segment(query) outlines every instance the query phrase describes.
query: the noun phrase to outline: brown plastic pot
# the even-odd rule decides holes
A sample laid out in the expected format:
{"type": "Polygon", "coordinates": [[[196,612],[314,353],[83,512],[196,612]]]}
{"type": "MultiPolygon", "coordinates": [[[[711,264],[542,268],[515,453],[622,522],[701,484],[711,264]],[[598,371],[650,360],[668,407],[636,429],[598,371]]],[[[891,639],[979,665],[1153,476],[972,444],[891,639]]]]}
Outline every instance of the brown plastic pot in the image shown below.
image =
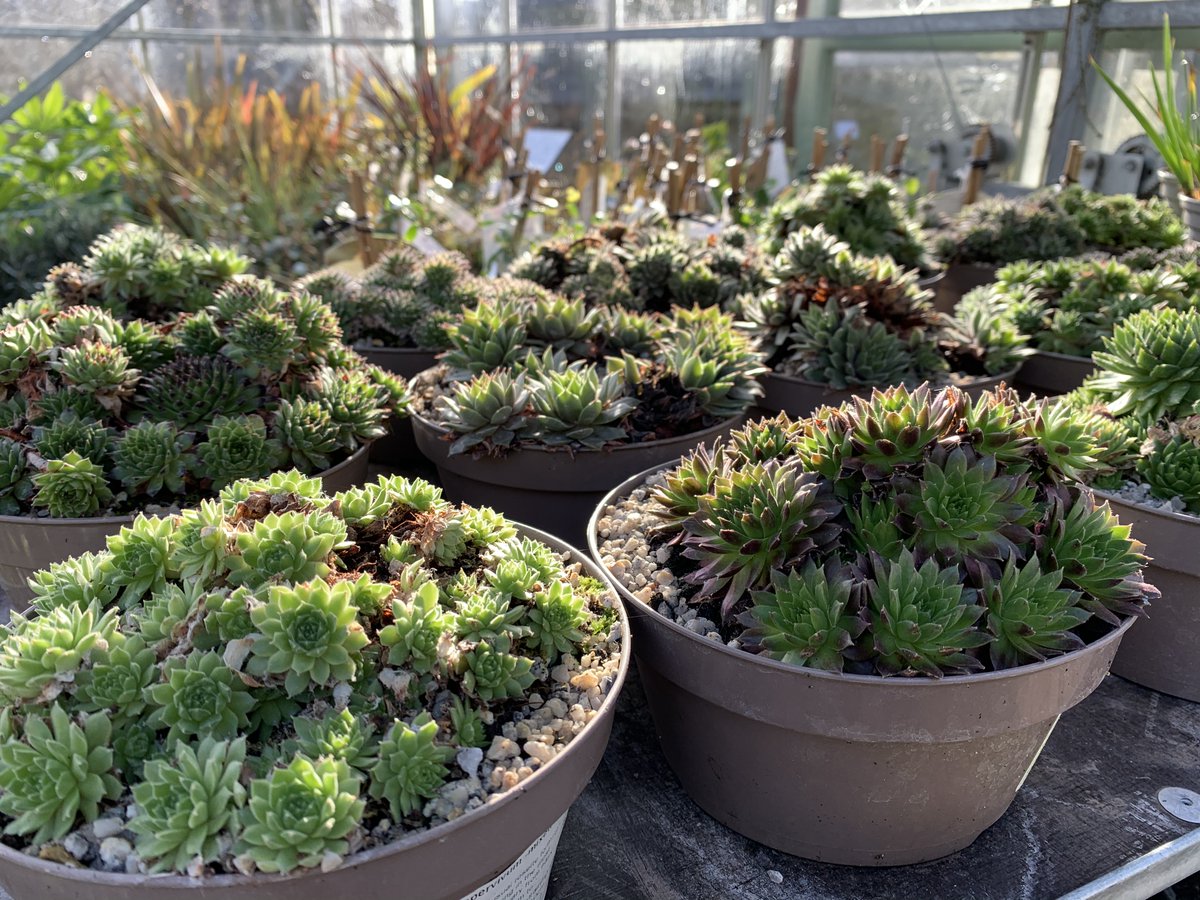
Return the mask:
{"type": "Polygon", "coordinates": [[[513,519],[526,522],[581,545],[589,517],[597,501],[610,489],[637,472],[677,458],[698,444],[723,438],[745,418],[740,415],[689,435],[663,440],[616,446],[608,450],[571,452],[529,448],[514,450],[501,457],[474,457],[470,454],[449,455],[448,431],[416,412],[411,415],[417,447],[437,468],[441,485],[448,499],[495,508],[513,519]]]}
{"type": "Polygon", "coordinates": [[[994,282],[997,266],[982,264],[968,264],[954,263],[947,268],[944,277],[938,285],[935,296],[934,305],[937,311],[952,315],[959,301],[965,294],[978,287],[994,282]]]}
{"type": "MultiPolygon", "coordinates": [[[[932,860],[968,846],[1007,810],[1060,715],[1089,695],[1104,677],[1120,642],[1133,620],[1083,649],[1049,661],[998,672],[935,679],[846,675],[810,670],[759,657],[694,634],[637,600],[613,578],[630,614],[638,669],[665,757],[692,799],[713,817],[735,831],[777,850],[819,861],[862,866],[902,865],[932,860]]],[[[644,482],[653,471],[633,477],[602,500],[589,525],[589,549],[600,563],[597,523],[606,506],[644,482]]]]}
{"type": "MultiPolygon", "coordinates": [[[[843,390],[781,373],[770,372],[758,378],[764,392],[757,402],[758,409],[768,416],[781,411],[794,418],[809,417],[820,406],[838,406],[858,396],[869,399],[873,389],[869,387],[843,390]]],[[[1020,370],[1020,367],[998,376],[972,379],[958,386],[973,398],[988,390],[994,389],[1002,382],[1011,382],[1020,370]]]]}
{"type": "MultiPolygon", "coordinates": [[[[623,625],[620,668],[599,712],[553,761],[490,803],[455,820],[382,847],[351,856],[340,868],[328,873],[315,871],[286,875],[224,875],[201,879],[173,876],[126,875],[71,868],[61,864],[33,858],[0,844],[0,885],[18,900],[158,900],[164,896],[203,900],[323,900],[350,896],[359,900],[391,900],[402,897],[423,900],[460,900],[495,879],[562,818],[587,784],[603,756],[611,731],[615,707],[629,668],[630,631],[624,611],[618,610],[623,625]]],[[[608,581],[606,574],[583,553],[549,534],[521,525],[520,531],[563,552],[568,552],[593,576],[608,581]]],[[[554,847],[546,844],[545,871],[547,877],[554,847]]],[[[519,893],[523,900],[541,900],[540,893],[519,893]]]]}
{"type": "Polygon", "coordinates": [[[1018,387],[1042,395],[1054,395],[1067,393],[1082,385],[1084,380],[1096,369],[1091,357],[1081,357],[1039,350],[1026,357],[1020,369],[1018,380],[1018,387]]]}
{"type": "MultiPolygon", "coordinates": [[[[370,461],[382,465],[407,470],[416,462],[422,460],[413,436],[412,425],[408,418],[392,418],[390,433],[375,442],[371,448],[370,461]]],[[[355,347],[356,351],[369,362],[391,373],[409,380],[422,371],[437,364],[438,352],[417,349],[382,347],[355,347]]]]}
{"type": "Polygon", "coordinates": [[[1097,495],[1109,501],[1122,523],[1132,525],[1134,535],[1145,544],[1152,561],[1146,568],[1146,580],[1161,591],[1161,598],[1153,601],[1144,619],[1123,642],[1113,664],[1114,674],[1156,691],[1200,703],[1200,534],[1200,518],[1148,507],[1102,492],[1097,495]]]}
{"type": "Polygon", "coordinates": [[[1180,191],[1178,196],[1181,212],[1181,217],[1188,230],[1190,240],[1200,242],[1200,200],[1180,191]]]}
{"type": "MultiPolygon", "coordinates": [[[[33,594],[27,586],[27,579],[39,570],[69,557],[105,549],[107,537],[118,533],[120,528],[131,524],[134,515],[82,518],[60,518],[0,515],[0,585],[14,609],[22,609],[32,600],[33,594]]],[[[320,474],[327,492],[332,493],[363,483],[367,479],[368,449],[365,445],[341,462],[320,474]]]]}

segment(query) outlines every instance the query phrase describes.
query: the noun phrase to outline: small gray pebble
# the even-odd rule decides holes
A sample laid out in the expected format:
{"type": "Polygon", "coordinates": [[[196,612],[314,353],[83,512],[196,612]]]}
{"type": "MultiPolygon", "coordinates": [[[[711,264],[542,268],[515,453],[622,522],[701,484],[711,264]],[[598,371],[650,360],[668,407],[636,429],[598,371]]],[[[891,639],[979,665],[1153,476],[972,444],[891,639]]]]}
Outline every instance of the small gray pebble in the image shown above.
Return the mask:
{"type": "Polygon", "coordinates": [[[782,884],[784,879],[782,873],[776,870],[768,870],[767,873],[768,878],[775,884],[782,884]]]}

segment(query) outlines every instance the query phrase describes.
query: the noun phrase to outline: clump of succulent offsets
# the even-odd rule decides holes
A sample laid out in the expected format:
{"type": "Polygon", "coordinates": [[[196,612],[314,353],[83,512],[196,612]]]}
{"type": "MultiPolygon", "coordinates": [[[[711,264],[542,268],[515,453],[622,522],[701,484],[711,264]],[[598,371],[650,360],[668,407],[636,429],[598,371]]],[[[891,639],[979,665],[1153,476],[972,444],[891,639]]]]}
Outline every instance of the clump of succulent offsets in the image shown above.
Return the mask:
{"type": "Polygon", "coordinates": [[[1014,200],[1000,197],[988,198],[964,208],[935,239],[935,256],[947,263],[1001,266],[1023,260],[1040,261],[1079,255],[1087,249],[1086,235],[1073,216],[1065,211],[1054,193],[1040,192],[1029,197],[1014,200]]]}
{"type": "MultiPolygon", "coordinates": [[[[13,305],[23,318],[32,309],[48,311],[83,305],[101,306],[120,318],[136,317],[157,320],[180,311],[194,312],[208,305],[214,292],[230,278],[245,272],[251,261],[231,249],[194,243],[159,228],[123,225],[95,239],[81,263],[63,263],[49,272],[42,291],[13,305]]],[[[6,324],[13,320],[6,311],[0,318],[6,324]]]]}
{"type": "Polygon", "coordinates": [[[796,422],[782,416],[750,423],[721,445],[701,448],[604,511],[598,526],[603,562],[637,597],[702,635],[799,666],[863,674],[937,677],[1013,667],[1078,649],[1140,611],[1157,592],[1142,581],[1143,547],[1077,480],[1095,468],[1097,449],[1086,419],[1063,407],[1023,400],[1004,388],[972,400],[956,388],[895,387],[796,422]]]}
{"type": "Polygon", "coordinates": [[[995,284],[974,290],[967,298],[969,303],[980,305],[1011,320],[1014,330],[1031,336],[1031,343],[1041,350],[1085,357],[1100,349],[1116,325],[1140,310],[1171,307],[1185,309],[1195,304],[1200,288],[1200,268],[1195,261],[1163,264],[1137,272],[1119,261],[1084,258],[1035,263],[1015,263],[997,271],[995,284]]]}
{"type": "Polygon", "coordinates": [[[508,274],[597,307],[621,307],[636,311],[668,313],[674,307],[730,305],[738,296],[763,290],[767,285],[765,262],[750,235],[736,227],[702,241],[687,240],[664,223],[645,223],[637,228],[618,224],[595,230],[576,240],[554,239],[533,247],[509,267],[508,274]]]}
{"type": "Polygon", "coordinates": [[[469,813],[551,761],[601,707],[621,661],[618,602],[606,585],[489,509],[450,505],[430,483],[392,478],[330,497],[320,493],[320,482],[292,471],[232,484],[215,499],[168,519],[138,517],[100,553],[68,560],[35,577],[33,610],[0,631],[0,818],[8,844],[43,858],[112,871],[205,874],[329,870],[352,854],[469,813]]]}
{"type": "Polygon", "coordinates": [[[863,256],[888,256],[903,268],[929,270],[932,265],[925,237],[918,222],[909,215],[901,192],[892,179],[879,174],[869,174],[857,171],[850,166],[838,164],[826,167],[815,174],[811,186],[784,195],[768,211],[764,225],[769,249],[776,253],[781,250],[788,236],[801,228],[821,225],[832,235],[863,256]]]}
{"type": "Polygon", "coordinates": [[[731,318],[714,307],[675,310],[670,316],[589,307],[582,298],[564,298],[527,281],[500,279],[487,298],[449,329],[451,345],[441,365],[413,381],[416,401],[453,439],[451,453],[474,452],[498,455],[522,446],[587,450],[689,434],[744,412],[761,390],[754,379],[762,372],[760,357],[747,338],[733,330],[731,318]]]}
{"type": "Polygon", "coordinates": [[[444,350],[450,345],[444,329],[466,307],[474,305],[481,295],[483,283],[472,274],[467,259],[456,253],[445,253],[426,258],[414,247],[402,243],[356,277],[334,268],[314,273],[297,283],[298,287],[316,295],[328,302],[340,322],[345,340],[353,346],[444,350]]]}
{"type": "Polygon", "coordinates": [[[1002,312],[981,303],[965,302],[952,319],[934,311],[931,294],[917,286],[917,272],[900,267],[889,257],[860,255],[820,226],[792,231],[771,266],[773,289],[740,299],[743,326],[767,353],[767,363],[774,371],[841,390],[903,383],[913,386],[927,380],[945,382],[999,375],[1015,368],[1026,351],[1027,339],[1002,312]]]}
{"type": "Polygon", "coordinates": [[[19,303],[5,310],[0,340],[0,513],[70,518],[114,514],[196,500],[242,477],[258,477],[287,466],[314,473],[336,464],[365,443],[384,435],[386,419],[407,403],[406,387],[345,349],[330,308],[309,293],[283,293],[268,282],[244,276],[224,283],[197,312],[180,314],[169,324],[120,319],[97,305],[42,309],[19,303]]]}
{"type": "Polygon", "coordinates": [[[1085,418],[1100,447],[1103,466],[1089,473],[1089,480],[1098,488],[1116,492],[1124,499],[1163,507],[1172,511],[1200,514],[1200,311],[1169,308],[1138,312],[1116,326],[1114,332],[1092,356],[1099,370],[1080,388],[1061,399],[1064,407],[1085,418]]]}

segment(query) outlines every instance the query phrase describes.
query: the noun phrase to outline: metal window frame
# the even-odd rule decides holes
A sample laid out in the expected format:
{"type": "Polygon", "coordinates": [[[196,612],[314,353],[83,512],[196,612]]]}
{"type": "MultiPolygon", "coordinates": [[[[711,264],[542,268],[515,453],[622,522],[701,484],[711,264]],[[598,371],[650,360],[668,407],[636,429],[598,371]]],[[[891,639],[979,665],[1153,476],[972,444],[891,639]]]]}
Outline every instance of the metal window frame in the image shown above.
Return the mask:
{"type": "Polygon", "coordinates": [[[0,25],[0,38],[68,38],[79,42],[46,70],[57,77],[82,55],[79,46],[91,46],[108,37],[136,41],[148,66],[150,43],[208,44],[217,39],[232,46],[261,44],[321,46],[327,49],[335,94],[341,90],[339,47],[412,46],[418,66],[428,61],[429,54],[466,45],[500,44],[510,65],[520,44],[604,44],[607,74],[602,106],[610,151],[616,152],[621,133],[619,64],[622,43],[642,41],[706,41],[735,39],[757,41],[756,84],[749,111],[753,124],[760,125],[769,113],[772,65],[777,40],[805,41],[801,78],[809,101],[782,113],[793,119],[793,134],[802,135],[829,120],[834,53],[840,50],[929,50],[933,47],[986,51],[1021,50],[1025,55],[1014,121],[1024,124],[1036,89],[1041,51],[1061,45],[1062,74],[1044,171],[1051,178],[1060,170],[1068,141],[1086,137],[1089,100],[1094,100],[1096,80],[1088,58],[1102,48],[1107,32],[1157,30],[1168,13],[1174,29],[1200,28],[1200,4],[1192,0],[1154,0],[1145,3],[1122,0],[1074,0],[1070,6],[1048,6],[1048,0],[1031,0],[1028,8],[849,18],[838,16],[838,0],[809,0],[807,17],[781,20],[775,16],[775,0],[761,0],[762,16],[751,21],[697,22],[626,26],[621,17],[622,0],[601,0],[601,25],[592,28],[520,29],[515,0],[503,0],[503,29],[495,33],[439,34],[434,27],[433,0],[395,0],[413,6],[411,36],[345,35],[337,25],[336,0],[322,0],[321,30],[314,33],[255,31],[219,28],[147,28],[139,15],[131,26],[108,21],[98,28],[57,25],[0,25]]]}

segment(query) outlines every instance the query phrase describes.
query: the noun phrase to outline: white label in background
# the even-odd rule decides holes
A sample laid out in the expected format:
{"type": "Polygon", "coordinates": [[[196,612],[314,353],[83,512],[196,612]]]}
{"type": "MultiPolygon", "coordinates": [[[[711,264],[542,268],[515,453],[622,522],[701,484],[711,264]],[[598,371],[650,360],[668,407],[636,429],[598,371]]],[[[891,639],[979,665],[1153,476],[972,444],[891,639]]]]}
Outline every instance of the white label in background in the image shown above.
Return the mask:
{"type": "Polygon", "coordinates": [[[548,830],[535,840],[533,844],[511,865],[495,879],[476,890],[462,900],[543,900],[547,891],[556,851],[567,814],[565,812],[548,830]]]}

